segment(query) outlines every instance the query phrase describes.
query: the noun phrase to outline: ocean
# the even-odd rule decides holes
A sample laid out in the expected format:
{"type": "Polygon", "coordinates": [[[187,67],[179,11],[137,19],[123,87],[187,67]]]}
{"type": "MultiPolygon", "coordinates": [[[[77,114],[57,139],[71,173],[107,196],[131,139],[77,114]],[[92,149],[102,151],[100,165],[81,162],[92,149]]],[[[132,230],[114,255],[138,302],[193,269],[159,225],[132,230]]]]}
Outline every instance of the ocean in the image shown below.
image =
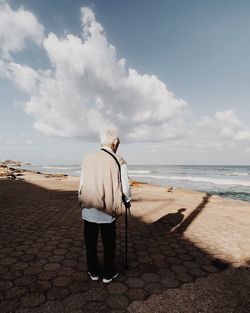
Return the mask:
{"type": "MultiPolygon", "coordinates": [[[[205,166],[187,165],[131,165],[128,167],[129,173],[129,177],[134,180],[156,184],[163,186],[169,186],[186,188],[218,195],[229,198],[241,200],[250,201],[250,166],[226,166],[220,165],[216,166],[212,165],[205,166]]],[[[80,176],[80,165],[33,165],[31,166],[23,166],[23,168],[41,172],[44,173],[62,173],[74,176],[80,176]]]]}

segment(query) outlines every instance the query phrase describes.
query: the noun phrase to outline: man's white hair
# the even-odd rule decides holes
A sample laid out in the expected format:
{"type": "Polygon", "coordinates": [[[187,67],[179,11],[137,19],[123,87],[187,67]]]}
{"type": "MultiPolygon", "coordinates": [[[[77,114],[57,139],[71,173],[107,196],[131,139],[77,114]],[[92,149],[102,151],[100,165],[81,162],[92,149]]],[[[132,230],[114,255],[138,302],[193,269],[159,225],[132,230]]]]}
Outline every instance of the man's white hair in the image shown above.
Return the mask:
{"type": "Polygon", "coordinates": [[[119,140],[118,134],[116,129],[115,128],[112,128],[108,129],[104,129],[100,131],[100,141],[101,145],[110,145],[114,143],[115,141],[119,140]]]}

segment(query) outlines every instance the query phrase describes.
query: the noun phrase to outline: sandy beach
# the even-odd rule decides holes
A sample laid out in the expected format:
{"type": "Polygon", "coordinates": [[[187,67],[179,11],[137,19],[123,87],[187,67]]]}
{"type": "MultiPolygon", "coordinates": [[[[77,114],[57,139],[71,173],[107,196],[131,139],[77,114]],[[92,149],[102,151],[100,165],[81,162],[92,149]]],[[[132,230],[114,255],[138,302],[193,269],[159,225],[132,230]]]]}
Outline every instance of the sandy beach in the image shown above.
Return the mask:
{"type": "MultiPolygon", "coordinates": [[[[250,202],[232,200],[190,190],[180,189],[171,190],[168,186],[162,187],[134,182],[132,188],[132,206],[129,221],[129,269],[124,271],[124,216],[118,220],[117,257],[117,264],[120,274],[116,281],[106,287],[100,282],[91,282],[86,274],[86,268],[82,221],[77,199],[77,191],[79,178],[60,175],[44,175],[25,171],[16,179],[0,178],[1,241],[0,246],[0,312],[152,312],[249,312],[250,304],[250,202]]],[[[99,252],[103,251],[100,243],[99,252]]]]}

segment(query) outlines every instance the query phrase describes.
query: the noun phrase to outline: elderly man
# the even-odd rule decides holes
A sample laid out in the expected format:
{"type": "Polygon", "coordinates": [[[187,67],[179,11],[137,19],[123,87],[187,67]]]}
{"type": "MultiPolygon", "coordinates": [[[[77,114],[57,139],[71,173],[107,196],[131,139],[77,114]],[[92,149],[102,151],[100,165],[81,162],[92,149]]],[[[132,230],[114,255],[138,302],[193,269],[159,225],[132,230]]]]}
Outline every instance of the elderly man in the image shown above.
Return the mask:
{"type": "Polygon", "coordinates": [[[116,154],[120,141],[115,130],[109,129],[102,132],[100,137],[101,141],[102,149],[98,151],[88,154],[83,161],[79,189],[78,196],[82,209],[82,218],[84,221],[84,233],[86,248],[88,272],[92,280],[99,280],[100,272],[99,262],[97,254],[97,246],[99,229],[100,229],[104,252],[103,283],[109,283],[118,276],[114,263],[116,246],[116,218],[120,216],[124,210],[124,204],[130,208],[130,188],[128,180],[127,167],[126,162],[116,154]]]}

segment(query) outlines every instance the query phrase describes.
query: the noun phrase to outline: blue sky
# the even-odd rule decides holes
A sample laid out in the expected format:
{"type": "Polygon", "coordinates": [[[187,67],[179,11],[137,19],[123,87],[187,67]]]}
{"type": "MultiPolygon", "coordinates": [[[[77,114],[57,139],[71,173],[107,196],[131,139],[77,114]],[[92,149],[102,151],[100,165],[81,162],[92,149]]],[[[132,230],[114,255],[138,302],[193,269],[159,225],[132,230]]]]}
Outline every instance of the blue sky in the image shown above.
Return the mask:
{"type": "MultiPolygon", "coordinates": [[[[249,1],[108,1],[0,1],[11,16],[23,5],[23,11],[28,12],[37,20],[34,24],[35,33],[28,30],[21,50],[17,46],[8,48],[8,56],[2,52],[0,56],[4,63],[0,69],[0,106],[1,110],[0,125],[0,159],[15,158],[36,163],[79,163],[83,154],[98,147],[94,127],[88,117],[90,106],[86,101],[90,98],[91,104],[97,110],[99,123],[114,122],[120,131],[124,143],[120,152],[124,154],[129,163],[136,164],[249,164],[250,149],[249,151],[250,132],[249,128],[250,112],[249,108],[250,100],[249,84],[250,78],[250,40],[249,35],[250,19],[249,13],[250,5],[249,1]],[[67,64],[75,64],[75,59],[65,60],[60,65],[56,50],[59,49],[60,38],[69,47],[74,44],[65,39],[68,34],[82,39],[83,28],[80,22],[84,14],[91,19],[91,23],[102,25],[104,31],[103,38],[116,49],[116,54],[106,66],[116,69],[119,59],[126,58],[125,73],[130,68],[137,70],[136,78],[142,85],[131,85],[134,81],[128,73],[119,74],[122,81],[126,80],[126,88],[130,88],[127,95],[123,86],[117,95],[114,91],[119,87],[108,85],[109,76],[102,77],[102,93],[100,93],[100,80],[93,79],[97,73],[92,73],[91,84],[86,84],[85,73],[77,80],[76,72],[72,73],[74,96],[78,91],[85,103],[76,102],[75,106],[79,112],[82,104],[86,110],[86,124],[84,118],[74,121],[75,115],[70,113],[70,105],[74,105],[74,100],[61,106],[53,102],[53,92],[39,86],[45,83],[45,75],[37,84],[38,94],[19,87],[26,78],[22,71],[18,82],[15,77],[17,65],[28,66],[37,72],[50,69],[53,77],[63,70],[67,64]],[[39,110],[45,104],[42,97],[45,91],[47,99],[55,114],[54,119],[39,110]],[[28,103],[32,97],[38,98],[32,105],[33,111],[27,110],[28,103]],[[89,12],[81,13],[81,7],[88,7],[95,16],[94,21],[89,12]],[[99,109],[96,97],[102,98],[103,107],[99,109]],[[109,116],[103,111],[111,107],[113,113],[109,116]],[[155,90],[154,98],[149,98],[151,88],[155,90]],[[140,118],[147,111],[152,118],[140,118]],[[131,104],[132,97],[138,98],[137,102],[131,104]],[[157,76],[157,82],[153,82],[151,75],[157,76]],[[15,64],[15,70],[9,66],[11,62],[15,64]],[[159,97],[160,104],[155,103],[155,98],[159,97]],[[48,39],[51,33],[57,37],[48,39]],[[149,92],[145,96],[145,88],[149,88],[149,92]],[[162,83],[167,90],[162,92],[162,83]],[[37,126],[33,126],[37,121],[42,122],[37,126]],[[85,89],[81,94],[81,83],[85,89]],[[146,109],[143,100],[148,103],[146,109]],[[116,109],[121,115],[115,115],[116,109]],[[43,42],[47,42],[46,49],[43,42]]],[[[15,38],[10,29],[4,33],[0,31],[0,42],[5,42],[6,35],[15,38]]],[[[105,59],[110,53],[109,45],[101,57],[105,59]]],[[[56,81],[55,86],[65,86],[65,81],[56,81]]],[[[90,63],[103,65],[96,59],[90,59],[90,63]]],[[[71,99],[70,92],[61,95],[71,99]]],[[[21,21],[16,27],[24,27],[21,21]]],[[[94,41],[96,35],[91,35],[94,41]]]]}

